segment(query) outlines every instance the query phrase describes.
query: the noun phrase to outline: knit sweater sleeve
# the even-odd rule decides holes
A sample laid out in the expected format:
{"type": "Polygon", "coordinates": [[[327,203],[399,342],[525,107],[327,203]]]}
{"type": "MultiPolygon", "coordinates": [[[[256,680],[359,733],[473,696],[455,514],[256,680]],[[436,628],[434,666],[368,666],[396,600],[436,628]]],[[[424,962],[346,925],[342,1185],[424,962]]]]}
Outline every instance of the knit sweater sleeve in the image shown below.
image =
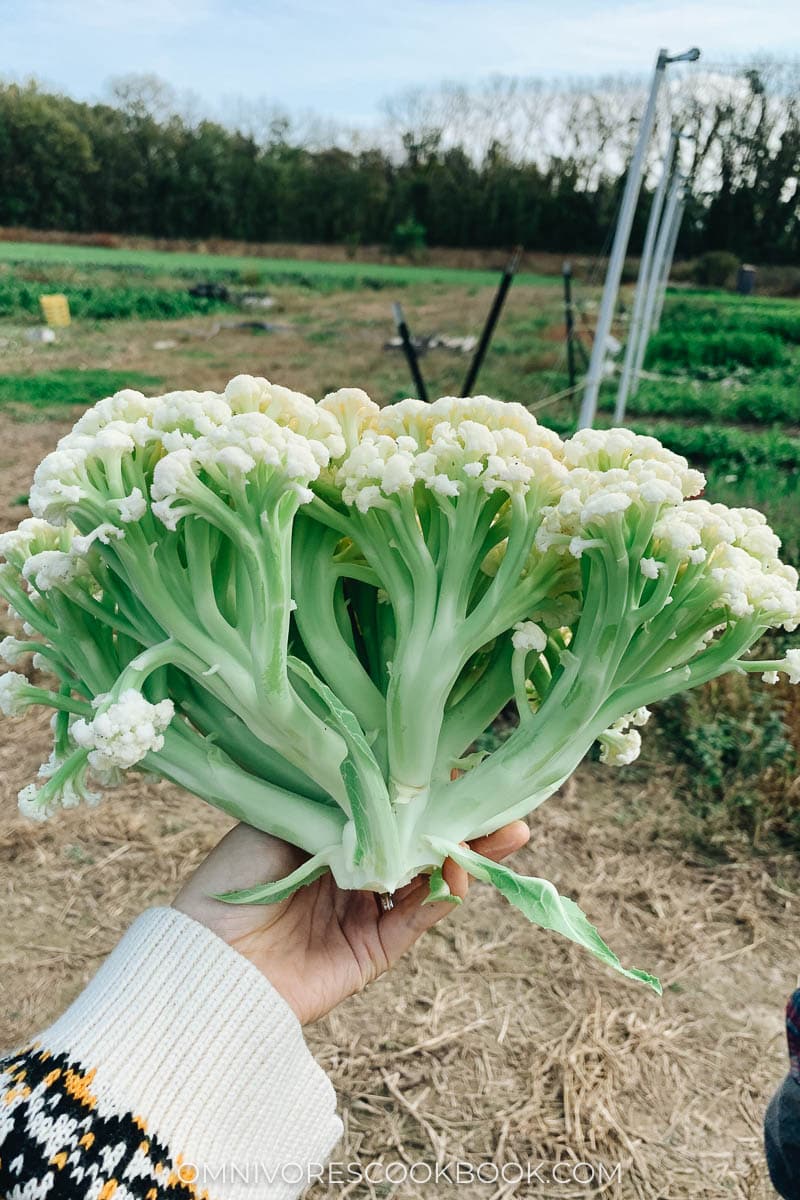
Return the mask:
{"type": "Polygon", "coordinates": [[[162,908],[145,911],[132,925],[83,992],[60,1018],[26,1047],[0,1060],[0,1196],[13,1200],[293,1200],[320,1171],[342,1133],[332,1084],[308,1051],[297,1018],[274,989],[250,963],[210,931],[174,909],[162,908]]]}

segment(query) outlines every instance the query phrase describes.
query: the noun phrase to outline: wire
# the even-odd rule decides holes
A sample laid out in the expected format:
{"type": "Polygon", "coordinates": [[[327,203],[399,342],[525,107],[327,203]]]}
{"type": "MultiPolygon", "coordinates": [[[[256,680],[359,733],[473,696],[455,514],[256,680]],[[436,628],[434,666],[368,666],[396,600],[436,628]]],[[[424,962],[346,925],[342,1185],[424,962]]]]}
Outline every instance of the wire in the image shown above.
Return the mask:
{"type": "Polygon", "coordinates": [[[583,380],[573,386],[548,396],[534,403],[524,406],[528,411],[533,413],[556,402],[582,390],[583,386],[583,380]]]}

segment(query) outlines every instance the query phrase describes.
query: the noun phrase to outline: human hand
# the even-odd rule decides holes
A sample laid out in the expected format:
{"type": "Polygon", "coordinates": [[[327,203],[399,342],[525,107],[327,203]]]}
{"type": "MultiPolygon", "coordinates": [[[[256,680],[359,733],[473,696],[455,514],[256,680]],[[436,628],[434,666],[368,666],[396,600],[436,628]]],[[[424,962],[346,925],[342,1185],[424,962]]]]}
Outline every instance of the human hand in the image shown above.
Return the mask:
{"type": "MultiPolygon", "coordinates": [[[[428,891],[427,877],[421,875],[395,893],[393,909],[381,913],[375,892],[340,890],[329,873],[273,905],[229,905],[212,897],[217,894],[284,877],[299,866],[306,855],[287,843],[241,823],[228,833],[179,892],[173,906],[205,926],[250,960],[288,1003],[303,1025],[316,1021],[385,972],[431,927],[450,912],[454,904],[444,901],[422,905],[428,891]]],[[[531,835],[525,822],[515,821],[494,833],[470,842],[472,849],[498,862],[523,846],[531,835]]],[[[464,898],[470,881],[466,872],[448,858],[442,871],[452,894],[464,898]]]]}

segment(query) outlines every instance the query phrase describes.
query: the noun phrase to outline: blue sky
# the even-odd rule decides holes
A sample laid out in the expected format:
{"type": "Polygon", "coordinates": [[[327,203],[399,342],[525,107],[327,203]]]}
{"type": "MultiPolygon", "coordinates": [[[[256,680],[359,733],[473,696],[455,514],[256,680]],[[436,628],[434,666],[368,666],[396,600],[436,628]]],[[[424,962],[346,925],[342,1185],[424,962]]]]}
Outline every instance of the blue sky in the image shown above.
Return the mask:
{"type": "Polygon", "coordinates": [[[100,96],[109,77],[130,72],[155,72],[180,92],[193,91],[210,114],[218,111],[236,95],[253,101],[262,97],[292,110],[311,109],[344,123],[367,123],[375,118],[381,98],[413,87],[448,80],[467,82],[497,73],[547,77],[647,71],[660,44],[676,52],[697,43],[710,63],[767,52],[783,59],[800,54],[800,25],[796,0],[545,0],[348,0],[73,0],[0,0],[0,74],[18,79],[34,75],[83,99],[100,96]]]}

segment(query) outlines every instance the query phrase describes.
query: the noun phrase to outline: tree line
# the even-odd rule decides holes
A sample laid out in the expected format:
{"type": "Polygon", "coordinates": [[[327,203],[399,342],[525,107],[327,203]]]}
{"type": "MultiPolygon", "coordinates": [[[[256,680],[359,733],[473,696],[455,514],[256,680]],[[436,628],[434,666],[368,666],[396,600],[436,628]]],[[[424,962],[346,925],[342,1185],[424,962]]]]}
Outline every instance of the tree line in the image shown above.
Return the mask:
{"type": "MultiPolygon", "coordinates": [[[[506,247],[520,243],[533,250],[597,253],[612,225],[643,99],[642,86],[614,80],[560,86],[528,81],[496,79],[472,89],[449,86],[402,96],[386,106],[383,124],[370,136],[325,125],[314,133],[273,109],[266,120],[217,121],[181,110],[166,86],[148,77],[119,80],[107,102],[87,103],[42,89],[35,83],[0,83],[0,224],[79,232],[104,232],[193,239],[220,237],[254,241],[389,244],[404,230],[439,246],[506,247]]],[[[687,255],[718,249],[766,263],[800,260],[800,69],[766,63],[755,69],[682,77],[666,97],[632,245],[640,244],[666,124],[676,121],[687,135],[682,152],[691,194],[678,252],[687,255]]]]}

